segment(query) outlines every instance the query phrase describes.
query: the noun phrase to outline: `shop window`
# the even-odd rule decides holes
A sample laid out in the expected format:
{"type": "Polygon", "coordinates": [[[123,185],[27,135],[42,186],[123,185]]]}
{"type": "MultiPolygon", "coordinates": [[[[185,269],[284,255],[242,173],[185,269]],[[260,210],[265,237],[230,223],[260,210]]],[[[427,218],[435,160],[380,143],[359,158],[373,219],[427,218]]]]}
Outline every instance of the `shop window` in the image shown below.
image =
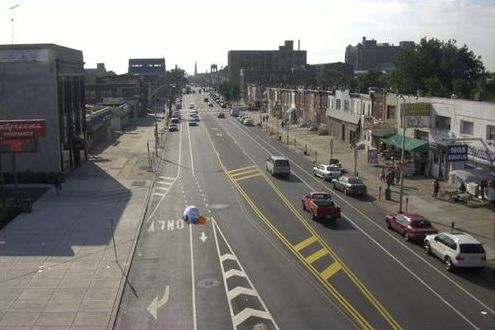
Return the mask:
{"type": "Polygon", "coordinates": [[[495,140],[495,126],[489,125],[487,125],[486,130],[486,139],[489,140],[495,140]]]}
{"type": "Polygon", "coordinates": [[[460,123],[460,132],[461,134],[465,134],[472,135],[473,133],[473,122],[461,120],[460,123]]]}
{"type": "Polygon", "coordinates": [[[336,109],[339,110],[341,109],[341,101],[340,99],[336,99],[336,109]]]}
{"type": "Polygon", "coordinates": [[[349,111],[349,102],[348,100],[344,100],[344,111],[349,111]]]}

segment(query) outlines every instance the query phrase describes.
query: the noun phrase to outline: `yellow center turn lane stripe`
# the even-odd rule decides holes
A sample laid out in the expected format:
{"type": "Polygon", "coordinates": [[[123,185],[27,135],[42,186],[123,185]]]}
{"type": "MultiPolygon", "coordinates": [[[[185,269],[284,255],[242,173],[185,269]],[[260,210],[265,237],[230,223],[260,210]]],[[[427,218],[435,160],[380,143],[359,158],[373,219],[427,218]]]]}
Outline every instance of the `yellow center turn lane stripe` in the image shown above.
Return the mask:
{"type": "Polygon", "coordinates": [[[253,174],[245,176],[234,178],[234,180],[239,181],[251,178],[262,176],[260,172],[253,174]]]}
{"type": "MultiPolygon", "coordinates": [[[[308,230],[313,235],[294,246],[272,223],[261,211],[254,202],[230,173],[221,160],[220,154],[217,150],[208,131],[203,127],[207,134],[213,149],[217,155],[220,165],[232,183],[237,189],[241,195],[259,217],[273,232],[294,254],[332,295],[340,303],[343,308],[352,318],[361,329],[374,329],[371,325],[327,280],[329,278],[338,271],[342,269],[351,280],[369,301],[389,323],[393,329],[402,329],[401,327],[363,284],[319,236],[313,228],[309,225],[305,219],[291,204],[287,199],[266,175],[260,171],[260,173],[284,203],[308,230]],[[317,241],[324,247],[326,251],[335,261],[322,272],[317,271],[312,264],[307,262],[305,258],[299,251],[317,241]]],[[[254,160],[241,149],[245,156],[255,164],[254,160]]],[[[239,169],[233,171],[241,170],[239,169]]]]}
{"type": "Polygon", "coordinates": [[[321,248],[321,249],[312,254],[308,257],[305,259],[308,263],[312,263],[316,261],[324,256],[329,254],[329,253],[325,248],[321,248]]]}
{"type": "Polygon", "coordinates": [[[257,171],[258,171],[258,167],[256,166],[251,166],[253,165],[249,166],[248,166],[232,170],[229,171],[229,173],[234,175],[234,173],[241,172],[248,170],[253,170],[253,169],[257,171]]]}
{"type": "Polygon", "coordinates": [[[314,236],[312,236],[308,238],[293,246],[293,248],[299,252],[300,251],[307,247],[313,243],[318,241],[318,239],[314,236]]]}

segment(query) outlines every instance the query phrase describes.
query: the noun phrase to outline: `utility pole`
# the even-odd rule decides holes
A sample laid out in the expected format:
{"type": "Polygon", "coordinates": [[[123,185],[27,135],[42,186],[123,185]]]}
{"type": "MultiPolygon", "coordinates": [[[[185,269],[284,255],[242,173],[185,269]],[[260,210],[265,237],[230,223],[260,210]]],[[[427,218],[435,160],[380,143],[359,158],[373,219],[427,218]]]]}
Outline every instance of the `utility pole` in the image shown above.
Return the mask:
{"type": "Polygon", "coordinates": [[[406,120],[407,104],[406,100],[403,95],[399,95],[399,97],[403,99],[404,103],[403,102],[404,106],[401,112],[402,122],[402,138],[401,159],[400,180],[400,185],[399,206],[399,213],[403,213],[403,191],[404,173],[405,165],[404,167],[405,149],[405,142],[406,124],[406,120]]]}

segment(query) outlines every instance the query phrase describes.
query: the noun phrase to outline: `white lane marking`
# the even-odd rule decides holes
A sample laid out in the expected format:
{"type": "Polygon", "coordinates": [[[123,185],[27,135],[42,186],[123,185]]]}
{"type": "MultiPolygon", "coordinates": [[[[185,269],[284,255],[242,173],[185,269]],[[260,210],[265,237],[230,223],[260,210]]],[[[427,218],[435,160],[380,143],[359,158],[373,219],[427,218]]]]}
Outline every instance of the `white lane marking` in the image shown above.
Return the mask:
{"type": "Polygon", "coordinates": [[[236,327],[249,318],[249,317],[254,316],[259,318],[270,319],[272,319],[271,318],[270,314],[264,311],[254,309],[250,308],[246,308],[240,312],[233,317],[233,322],[235,326],[236,327]]]}
{"type": "MultiPolygon", "coordinates": [[[[381,227],[369,217],[340,196],[337,193],[333,192],[336,197],[345,203],[354,210],[370,222],[384,233],[394,240],[411,253],[417,257],[440,275],[446,279],[471,298],[494,314],[495,314],[495,311],[493,310],[457,283],[444,274],[406,245],[381,227]]],[[[343,213],[342,213],[347,219],[351,223],[382,250],[396,261],[409,273],[427,287],[430,291],[468,323],[476,329],[479,329],[468,318],[438,294],[435,290],[418,277],[412,270],[396,258],[359,226],[343,213]]],[[[299,166],[294,160],[280,152],[280,151],[273,146],[259,138],[258,139],[283,156],[291,160],[294,165],[307,175],[311,177],[308,171],[299,166]]],[[[268,153],[271,153],[251,136],[245,132],[243,127],[239,125],[241,131],[261,148],[268,153]]],[[[291,173],[298,178],[311,190],[315,190],[310,184],[291,170],[291,173]]],[[[332,191],[327,187],[314,179],[318,185],[323,187],[328,191],[332,191]]],[[[239,145],[239,144],[229,132],[230,137],[239,145]]]]}
{"type": "Polygon", "coordinates": [[[176,179],[173,177],[160,176],[158,177],[162,180],[169,181],[173,181],[176,179]]]}
{"type": "Polygon", "coordinates": [[[158,181],[157,184],[165,186],[170,186],[175,182],[170,182],[158,181]]]}
{"type": "Polygon", "coordinates": [[[230,277],[235,275],[242,276],[246,279],[254,296],[256,296],[264,310],[255,310],[250,308],[246,308],[236,315],[233,314],[232,301],[228,298],[228,304],[234,328],[237,329],[237,326],[250,316],[255,316],[266,319],[271,321],[275,329],[279,329],[279,328],[273,317],[250,279],[246,274],[242,265],[235,256],[233,251],[225,236],[221,230],[213,217],[211,217],[211,221],[217,253],[219,260],[223,260],[220,254],[220,250],[217,233],[218,232],[222,238],[230,253],[226,253],[224,256],[230,255],[234,257],[240,270],[234,269],[225,272],[225,268],[222,261],[220,264],[222,273],[225,291],[228,297],[229,291],[227,285],[227,279],[230,277]]]}
{"type": "Polygon", "coordinates": [[[191,170],[194,177],[195,177],[194,164],[194,162],[192,150],[192,145],[191,141],[190,130],[189,126],[186,127],[188,127],[187,132],[188,132],[189,148],[191,163],[191,170]]]}
{"type": "Polygon", "coordinates": [[[246,275],[243,271],[236,269],[231,269],[224,273],[225,274],[225,278],[228,279],[234,276],[245,277],[246,277],[246,275]]]}
{"type": "MultiPolygon", "coordinates": [[[[181,168],[181,164],[182,146],[181,148],[182,142],[181,144],[182,138],[182,127],[180,128],[179,137],[179,147],[178,168],[176,177],[174,178],[173,185],[180,176],[181,168]]],[[[146,218],[146,223],[148,223],[154,215],[156,212],[161,203],[168,194],[170,190],[170,189],[166,191],[166,192],[160,199],[157,203],[155,207],[151,212],[147,219],[146,218]]],[[[164,177],[160,176],[160,178],[171,178],[169,177],[164,177]]]]}
{"type": "Polygon", "coordinates": [[[153,192],[153,195],[162,197],[166,195],[164,194],[155,192],[154,194],[153,192]]]}
{"type": "Polygon", "coordinates": [[[237,261],[236,257],[234,255],[227,253],[225,254],[220,257],[220,261],[222,262],[226,260],[232,260],[237,261]]]}
{"type": "Polygon", "coordinates": [[[191,270],[191,277],[192,295],[192,299],[193,319],[193,330],[197,330],[197,326],[196,307],[195,286],[195,280],[194,263],[193,246],[192,229],[193,225],[189,225],[190,247],[191,270]]]}
{"type": "Polygon", "coordinates": [[[162,190],[166,191],[170,190],[170,187],[155,187],[155,190],[162,190]]]}
{"type": "Polygon", "coordinates": [[[157,309],[166,304],[169,298],[169,287],[167,284],[163,297],[159,299],[158,300],[158,296],[153,299],[146,309],[156,320],[157,318],[157,309]]]}
{"type": "Polygon", "coordinates": [[[206,241],[208,237],[206,236],[205,232],[201,232],[201,233],[200,237],[199,237],[202,242],[205,242],[206,241]]]}
{"type": "Polygon", "coordinates": [[[238,286],[228,292],[228,298],[231,300],[242,294],[247,295],[256,296],[256,292],[253,290],[252,289],[238,286]]]}

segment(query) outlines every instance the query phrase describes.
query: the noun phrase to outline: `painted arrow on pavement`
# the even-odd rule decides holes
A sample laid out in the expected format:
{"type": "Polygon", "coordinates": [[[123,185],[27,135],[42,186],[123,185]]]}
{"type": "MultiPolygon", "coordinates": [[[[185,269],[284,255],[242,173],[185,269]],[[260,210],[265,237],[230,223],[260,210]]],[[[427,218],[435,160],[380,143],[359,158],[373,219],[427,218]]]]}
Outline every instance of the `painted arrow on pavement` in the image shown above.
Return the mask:
{"type": "Polygon", "coordinates": [[[206,234],[203,232],[202,231],[200,238],[202,241],[203,242],[205,242],[207,238],[206,234]]]}
{"type": "Polygon", "coordinates": [[[162,298],[160,300],[157,296],[151,302],[146,309],[156,320],[157,318],[157,309],[166,304],[169,298],[169,286],[167,285],[165,289],[165,292],[162,298]]]}

